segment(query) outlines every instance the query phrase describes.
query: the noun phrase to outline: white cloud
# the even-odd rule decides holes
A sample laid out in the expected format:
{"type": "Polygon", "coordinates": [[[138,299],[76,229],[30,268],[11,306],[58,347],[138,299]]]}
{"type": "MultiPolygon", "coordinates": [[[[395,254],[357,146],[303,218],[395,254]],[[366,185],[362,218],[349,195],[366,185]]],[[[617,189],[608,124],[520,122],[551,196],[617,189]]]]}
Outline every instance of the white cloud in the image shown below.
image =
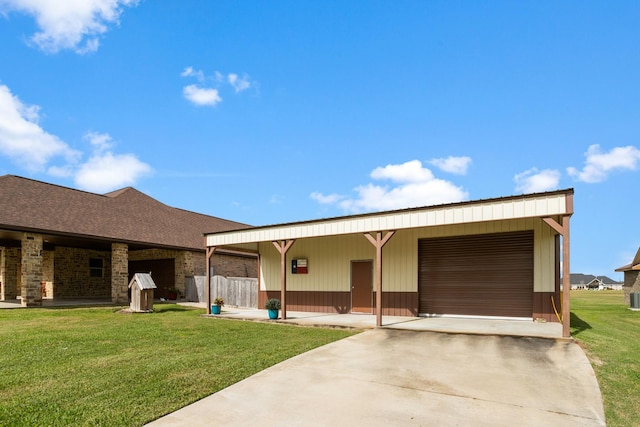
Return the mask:
{"type": "Polygon", "coordinates": [[[75,182],[79,188],[98,193],[104,193],[119,188],[132,185],[141,177],[150,173],[151,169],[149,165],[140,161],[132,154],[116,155],[110,152],[96,153],[85,163],[80,166],[75,176],[75,182]]]}
{"type": "Polygon", "coordinates": [[[183,94],[185,98],[194,104],[200,106],[214,106],[221,102],[222,98],[220,97],[217,89],[208,88],[204,88],[196,85],[188,85],[183,88],[183,94]]]}
{"type": "Polygon", "coordinates": [[[112,142],[111,144],[112,139],[110,135],[106,133],[88,132],[84,135],[84,139],[90,142],[90,144],[94,146],[97,152],[104,152],[112,147],[112,142]]]}
{"type": "Polygon", "coordinates": [[[242,92],[250,87],[250,81],[248,80],[248,76],[239,77],[236,73],[229,73],[228,76],[228,81],[234,89],[236,93],[242,92]]]}
{"type": "Polygon", "coordinates": [[[561,175],[559,171],[555,170],[547,169],[540,171],[536,168],[532,168],[519,174],[515,175],[514,180],[516,184],[516,191],[524,193],[533,193],[553,190],[558,188],[561,175]]]}
{"type": "Polygon", "coordinates": [[[54,135],[48,133],[42,129],[38,123],[40,106],[22,104],[18,97],[13,95],[7,86],[0,85],[0,154],[8,157],[31,172],[41,171],[54,157],[62,157],[69,162],[75,161],[79,157],[80,153],[72,149],[64,142],[54,135]]]}
{"type": "Polygon", "coordinates": [[[346,197],[338,194],[333,193],[335,194],[324,195],[320,193],[316,192],[314,192],[310,194],[310,198],[322,204],[334,204],[341,200],[345,198],[346,197]]]}
{"type": "Polygon", "coordinates": [[[433,159],[427,162],[437,167],[441,170],[449,173],[461,175],[465,175],[469,166],[473,160],[469,157],[464,156],[460,157],[450,156],[446,158],[441,158],[433,159]]]}
{"type": "Polygon", "coordinates": [[[418,160],[414,160],[402,164],[396,165],[390,164],[384,167],[379,167],[373,170],[370,175],[374,179],[389,179],[396,182],[424,182],[434,179],[432,172],[428,169],[422,167],[422,163],[418,160]]]}
{"type": "Polygon", "coordinates": [[[181,73],[181,77],[190,78],[195,78],[201,84],[197,85],[193,84],[183,87],[183,94],[185,98],[194,104],[200,106],[214,106],[221,102],[220,90],[224,90],[224,88],[230,86],[234,89],[235,93],[243,92],[253,86],[253,82],[251,82],[246,74],[241,77],[235,73],[230,73],[225,75],[216,70],[212,76],[206,76],[202,70],[197,70],[188,65],[181,73]],[[212,87],[206,87],[205,81],[212,82],[212,87]]]}
{"type": "Polygon", "coordinates": [[[192,67],[190,66],[185,68],[181,74],[182,77],[194,77],[200,82],[204,81],[204,73],[200,70],[196,70],[192,67]]]}
{"type": "Polygon", "coordinates": [[[273,195],[272,194],[269,200],[269,204],[281,204],[284,199],[284,197],[280,195],[276,194],[273,195]]]}
{"type": "Polygon", "coordinates": [[[369,211],[390,210],[463,201],[468,198],[468,193],[461,188],[446,180],[435,178],[430,170],[423,167],[421,161],[414,160],[401,164],[392,164],[374,169],[370,174],[371,178],[378,180],[390,180],[398,184],[392,187],[376,185],[372,183],[356,187],[357,198],[348,198],[336,194],[326,195],[319,193],[312,193],[310,197],[321,203],[328,204],[336,204],[349,213],[369,211]]]}
{"type": "Polygon", "coordinates": [[[573,167],[567,168],[568,174],[579,181],[590,183],[595,183],[603,181],[607,179],[609,173],[618,170],[636,170],[640,161],[640,150],[633,146],[620,147],[616,147],[606,153],[602,153],[598,144],[590,146],[585,154],[586,159],[584,168],[580,171],[573,167]]]}
{"type": "Polygon", "coordinates": [[[142,176],[150,172],[152,167],[140,161],[132,154],[117,155],[112,152],[112,139],[108,133],[88,132],[83,136],[93,147],[92,157],[85,163],[81,162],[82,153],[69,147],[65,142],[43,130],[38,124],[40,107],[33,105],[25,105],[17,97],[12,95],[8,87],[0,85],[0,154],[9,158],[32,173],[46,171],[49,175],[59,177],[73,177],[77,185],[86,190],[97,192],[106,192],[125,185],[130,185],[142,176]],[[62,164],[50,164],[55,160],[61,158],[62,164]]]}
{"type": "Polygon", "coordinates": [[[93,146],[93,154],[87,162],[78,166],[75,172],[75,182],[78,187],[92,192],[103,193],[119,188],[132,185],[141,177],[150,174],[152,169],[149,165],[139,160],[132,154],[113,154],[112,149],[114,144],[112,138],[108,133],[92,132],[87,132],[83,138],[93,146]]]}
{"type": "Polygon", "coordinates": [[[70,49],[80,54],[97,51],[99,44],[99,37],[108,31],[109,25],[118,23],[124,7],[132,7],[138,4],[138,0],[0,0],[0,12],[18,11],[34,17],[40,30],[31,37],[30,41],[45,52],[54,53],[64,49],[70,49]]]}
{"type": "Polygon", "coordinates": [[[75,172],[74,165],[68,164],[61,166],[50,166],[47,170],[48,174],[55,177],[66,178],[73,176],[74,172],[75,172]]]}

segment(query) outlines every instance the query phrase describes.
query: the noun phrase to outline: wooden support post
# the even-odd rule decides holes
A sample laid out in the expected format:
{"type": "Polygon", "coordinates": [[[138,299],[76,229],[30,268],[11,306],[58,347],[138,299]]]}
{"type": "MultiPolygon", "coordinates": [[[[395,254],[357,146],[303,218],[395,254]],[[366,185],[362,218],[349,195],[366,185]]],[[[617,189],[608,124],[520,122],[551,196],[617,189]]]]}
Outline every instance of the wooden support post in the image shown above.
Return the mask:
{"type": "Polygon", "coordinates": [[[283,240],[281,241],[274,241],[272,242],[274,246],[280,254],[281,258],[281,305],[282,319],[287,319],[286,310],[286,254],[296,240],[283,240]]]}
{"type": "Polygon", "coordinates": [[[216,247],[207,247],[206,252],[206,291],[205,289],[206,297],[206,306],[207,304],[206,313],[211,315],[211,277],[210,268],[211,264],[210,262],[211,256],[216,252],[216,247]]]}
{"type": "Polygon", "coordinates": [[[563,216],[563,229],[564,229],[562,250],[563,268],[563,303],[562,307],[563,317],[563,337],[568,338],[570,337],[570,227],[569,216],[563,216]]]}
{"type": "Polygon", "coordinates": [[[376,250],[376,324],[378,327],[382,326],[382,313],[383,309],[382,304],[382,248],[394,234],[396,231],[388,231],[383,237],[381,231],[378,231],[375,237],[368,233],[363,234],[374,246],[376,250]]]}
{"type": "Polygon", "coordinates": [[[544,222],[558,232],[562,237],[562,308],[562,333],[563,337],[568,338],[570,337],[570,256],[570,216],[566,215],[562,217],[562,225],[560,224],[552,218],[543,218],[544,222]]]}

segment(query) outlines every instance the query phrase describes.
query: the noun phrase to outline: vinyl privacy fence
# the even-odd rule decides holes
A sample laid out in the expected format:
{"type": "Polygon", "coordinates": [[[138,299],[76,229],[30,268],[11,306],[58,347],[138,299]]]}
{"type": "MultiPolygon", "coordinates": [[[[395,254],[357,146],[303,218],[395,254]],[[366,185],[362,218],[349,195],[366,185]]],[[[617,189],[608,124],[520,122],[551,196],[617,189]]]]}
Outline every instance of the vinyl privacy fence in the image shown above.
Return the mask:
{"type": "MultiPolygon", "coordinates": [[[[258,304],[258,283],[256,278],[213,276],[210,283],[211,291],[211,301],[220,296],[225,301],[225,305],[241,307],[257,308],[258,304]]],[[[186,279],[185,296],[185,300],[193,302],[206,302],[206,276],[191,276],[186,279]]]]}

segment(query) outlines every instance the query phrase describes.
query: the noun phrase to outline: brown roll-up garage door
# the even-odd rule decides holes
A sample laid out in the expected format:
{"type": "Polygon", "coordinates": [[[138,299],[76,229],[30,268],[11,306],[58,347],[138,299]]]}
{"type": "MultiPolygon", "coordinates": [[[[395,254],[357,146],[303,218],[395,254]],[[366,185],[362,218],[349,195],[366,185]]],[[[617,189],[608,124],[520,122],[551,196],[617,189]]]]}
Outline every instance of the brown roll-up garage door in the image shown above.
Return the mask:
{"type": "Polygon", "coordinates": [[[533,287],[533,231],[518,232],[425,239],[419,239],[419,313],[424,314],[444,314],[512,317],[532,317],[533,287]]]}

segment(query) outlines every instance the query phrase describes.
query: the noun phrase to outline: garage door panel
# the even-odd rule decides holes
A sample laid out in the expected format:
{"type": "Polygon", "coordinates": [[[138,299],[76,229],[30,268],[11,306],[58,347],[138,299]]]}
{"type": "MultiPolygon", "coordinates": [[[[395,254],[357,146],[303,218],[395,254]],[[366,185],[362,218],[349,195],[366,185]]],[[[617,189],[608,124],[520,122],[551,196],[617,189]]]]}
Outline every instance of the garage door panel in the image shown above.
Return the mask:
{"type": "Polygon", "coordinates": [[[420,313],[517,317],[531,317],[533,300],[533,232],[523,232],[470,236],[460,236],[445,238],[419,240],[419,275],[420,313]]]}

